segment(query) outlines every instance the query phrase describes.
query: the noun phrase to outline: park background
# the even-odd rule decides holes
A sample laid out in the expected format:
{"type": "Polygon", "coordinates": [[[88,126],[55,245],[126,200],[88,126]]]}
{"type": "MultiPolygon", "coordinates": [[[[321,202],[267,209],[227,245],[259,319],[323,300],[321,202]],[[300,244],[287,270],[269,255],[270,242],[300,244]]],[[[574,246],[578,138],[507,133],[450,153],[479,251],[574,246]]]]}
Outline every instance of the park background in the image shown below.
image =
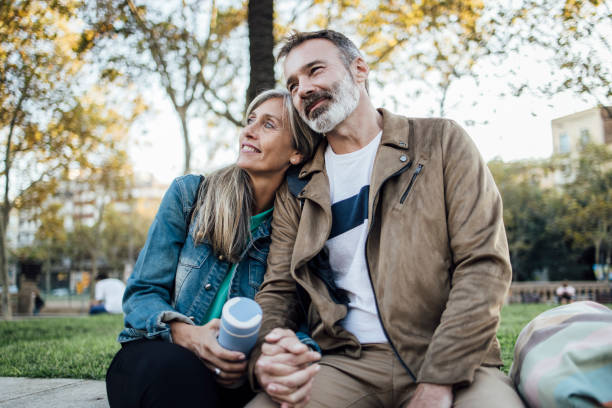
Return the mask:
{"type": "Polygon", "coordinates": [[[120,317],[37,320],[24,319],[32,313],[31,287],[37,289],[47,304],[40,314],[84,314],[93,291],[93,278],[100,270],[125,280],[130,273],[162,196],[172,178],[187,173],[205,173],[235,160],[237,140],[245,106],[259,90],[283,86],[280,69],[274,65],[274,50],[281,38],[292,30],[331,28],[343,32],[355,41],[371,68],[370,91],[375,104],[408,116],[444,116],[455,120],[467,129],[486,160],[502,195],[515,289],[508,301],[543,301],[549,304],[505,306],[500,335],[507,364],[519,329],[538,313],[553,305],[556,281],[569,280],[581,285],[580,297],[610,302],[609,276],[612,251],[612,48],[611,1],[551,0],[348,1],[120,0],[10,0],[0,3],[0,261],[2,304],[0,375],[57,376],[100,378],[118,346],[114,340],[122,325],[120,317]]]}

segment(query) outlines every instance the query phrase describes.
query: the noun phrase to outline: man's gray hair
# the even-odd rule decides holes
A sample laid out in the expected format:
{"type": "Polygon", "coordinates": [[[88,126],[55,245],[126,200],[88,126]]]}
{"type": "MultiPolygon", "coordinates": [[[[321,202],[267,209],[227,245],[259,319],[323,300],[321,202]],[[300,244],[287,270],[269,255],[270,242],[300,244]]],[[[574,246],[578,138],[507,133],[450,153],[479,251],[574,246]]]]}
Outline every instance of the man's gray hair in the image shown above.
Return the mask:
{"type": "MultiPolygon", "coordinates": [[[[283,40],[283,44],[277,56],[277,61],[287,56],[294,48],[307,41],[315,39],[324,39],[330,41],[338,48],[340,57],[346,68],[350,73],[350,65],[355,59],[362,56],[359,50],[353,42],[342,33],[332,30],[327,29],[318,31],[306,32],[294,31],[283,40]]],[[[369,94],[369,81],[366,80],[365,87],[369,94]]]]}
{"type": "Polygon", "coordinates": [[[309,40],[318,39],[325,39],[332,42],[339,50],[341,58],[347,69],[356,58],[361,57],[361,53],[354,43],[346,36],[338,32],[331,30],[319,30],[321,31],[305,32],[294,31],[283,40],[283,45],[278,54],[277,61],[287,56],[293,48],[309,40]]]}

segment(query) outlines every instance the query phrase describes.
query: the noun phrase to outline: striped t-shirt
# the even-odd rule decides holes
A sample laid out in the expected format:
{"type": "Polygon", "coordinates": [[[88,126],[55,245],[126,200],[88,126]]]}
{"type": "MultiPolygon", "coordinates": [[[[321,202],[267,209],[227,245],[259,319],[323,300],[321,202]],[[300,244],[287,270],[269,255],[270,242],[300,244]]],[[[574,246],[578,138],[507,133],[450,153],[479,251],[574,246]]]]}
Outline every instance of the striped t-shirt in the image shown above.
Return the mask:
{"type": "Polygon", "coordinates": [[[332,205],[332,228],[326,246],[329,251],[330,263],[335,274],[334,278],[338,287],[346,291],[350,300],[348,313],[341,323],[344,328],[354,334],[361,343],[387,343],[377,312],[376,302],[368,274],[365,256],[365,243],[368,225],[368,201],[370,180],[376,152],[380,143],[382,132],[380,132],[369,144],[357,151],[341,155],[335,154],[329,145],[325,154],[325,165],[330,184],[330,193],[332,205]]]}

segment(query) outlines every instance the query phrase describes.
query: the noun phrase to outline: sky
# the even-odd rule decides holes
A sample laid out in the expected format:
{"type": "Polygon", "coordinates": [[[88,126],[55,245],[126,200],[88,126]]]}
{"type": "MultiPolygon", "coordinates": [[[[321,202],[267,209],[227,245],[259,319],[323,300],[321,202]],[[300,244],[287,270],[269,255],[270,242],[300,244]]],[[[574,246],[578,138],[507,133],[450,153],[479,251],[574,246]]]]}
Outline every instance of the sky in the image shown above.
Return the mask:
{"type": "MultiPolygon", "coordinates": [[[[473,139],[486,162],[496,157],[508,161],[549,157],[552,153],[552,139],[551,120],[555,118],[591,108],[595,104],[587,102],[573,94],[561,94],[551,98],[539,98],[529,95],[518,97],[509,96],[501,97],[494,92],[489,94],[485,92],[476,105],[460,106],[450,109],[447,117],[453,119],[462,124],[473,139]],[[466,120],[473,120],[478,123],[470,127],[464,124],[466,120]]],[[[130,138],[131,142],[129,151],[136,172],[151,173],[159,182],[168,183],[174,178],[182,174],[184,153],[179,121],[176,115],[161,89],[153,89],[149,91],[152,111],[132,128],[130,138]]],[[[219,151],[214,161],[203,170],[209,170],[232,162],[236,159],[238,151],[238,133],[230,130],[232,134],[226,136],[230,148],[219,151]]],[[[426,103],[402,109],[401,114],[417,117],[429,116],[430,105],[426,103]]],[[[205,136],[206,128],[197,124],[191,124],[192,139],[197,143],[200,138],[205,136]]],[[[375,106],[385,105],[385,94],[378,94],[373,97],[375,106]]],[[[197,150],[192,160],[198,168],[197,150]]],[[[465,93],[466,89],[456,91],[465,93]]]]}

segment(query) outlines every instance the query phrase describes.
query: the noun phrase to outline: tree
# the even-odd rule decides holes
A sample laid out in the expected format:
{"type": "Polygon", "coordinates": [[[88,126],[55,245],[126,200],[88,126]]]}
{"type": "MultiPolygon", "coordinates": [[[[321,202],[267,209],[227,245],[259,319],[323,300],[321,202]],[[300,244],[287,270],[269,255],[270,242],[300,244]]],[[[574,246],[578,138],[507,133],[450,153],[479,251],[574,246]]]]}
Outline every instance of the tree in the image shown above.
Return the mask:
{"type": "Polygon", "coordinates": [[[598,265],[610,262],[612,250],[612,153],[606,146],[587,144],[583,149],[579,156],[574,159],[571,166],[574,172],[573,181],[566,186],[567,194],[567,205],[568,209],[566,234],[576,248],[584,250],[592,248],[594,255],[594,263],[598,265]]]}
{"type": "Polygon", "coordinates": [[[556,189],[545,189],[540,186],[541,182],[553,169],[548,161],[540,162],[521,161],[505,163],[500,160],[492,160],[488,164],[501,194],[504,205],[504,218],[513,272],[513,279],[521,281],[534,279],[536,271],[547,272],[550,279],[560,278],[575,275],[580,268],[578,262],[579,254],[572,252],[568,242],[565,238],[565,223],[567,209],[564,203],[564,194],[556,189]]]}
{"type": "Polygon", "coordinates": [[[102,255],[105,260],[107,265],[116,273],[123,270],[126,264],[132,264],[136,260],[138,253],[138,249],[142,248],[146,240],[148,228],[152,220],[134,211],[127,212],[123,211],[118,211],[115,205],[111,205],[105,212],[101,237],[101,243],[102,255]]]}
{"type": "MultiPolygon", "coordinates": [[[[0,131],[3,165],[1,173],[2,201],[0,205],[0,272],[5,294],[8,294],[8,275],[6,235],[11,209],[25,209],[40,206],[72,172],[92,167],[103,152],[114,156],[120,149],[116,136],[110,129],[130,123],[136,110],[125,109],[128,113],[120,113],[106,107],[105,100],[100,103],[89,99],[90,93],[84,94],[81,72],[85,64],[86,56],[75,53],[79,39],[77,16],[79,2],[67,0],[54,2],[14,0],[2,3],[0,31],[0,101],[2,108],[0,115],[0,131]]],[[[7,295],[2,299],[4,315],[8,319],[11,313],[7,295]]]]}
{"type": "Polygon", "coordinates": [[[254,99],[257,94],[267,89],[271,89],[275,87],[274,70],[274,66],[275,62],[273,54],[274,43],[273,26],[273,17],[274,13],[273,4],[273,0],[254,0],[248,2],[249,55],[250,57],[250,78],[246,98],[246,107],[254,99]]]}
{"type": "Polygon", "coordinates": [[[505,45],[507,55],[518,55],[526,49],[531,48],[550,69],[549,80],[543,83],[533,83],[528,79],[514,85],[514,90],[517,95],[527,91],[546,97],[566,90],[588,98],[607,110],[608,118],[612,118],[612,111],[607,107],[612,96],[612,67],[610,63],[612,59],[612,49],[610,25],[612,14],[609,2],[600,0],[579,1],[575,0],[524,0],[514,3],[514,7],[502,14],[508,28],[495,34],[499,42],[505,45]]]}
{"type": "Polygon", "coordinates": [[[93,278],[98,275],[98,263],[103,254],[102,243],[104,222],[107,209],[113,202],[127,199],[127,189],[131,183],[132,175],[130,166],[128,165],[127,156],[124,151],[108,157],[103,161],[85,169],[75,181],[92,197],[94,202],[93,225],[89,226],[77,222],[73,234],[80,242],[82,253],[86,254],[90,261],[92,276],[90,283],[90,295],[93,300],[95,282],[93,278]]]}
{"type": "MultiPolygon", "coordinates": [[[[194,116],[205,117],[210,122],[217,122],[220,118],[234,126],[240,126],[244,104],[243,95],[246,87],[241,79],[246,77],[246,59],[242,50],[247,46],[240,33],[246,22],[245,3],[240,2],[227,6],[219,6],[215,0],[205,1],[200,0],[165,2],[138,2],[131,0],[114,0],[110,1],[97,1],[94,10],[89,11],[91,28],[82,37],[81,48],[86,49],[96,46],[105,48],[109,56],[106,62],[118,67],[117,61],[121,61],[125,71],[141,73],[145,80],[157,79],[168,97],[180,121],[184,148],[184,173],[191,170],[192,144],[189,125],[194,116]],[[119,39],[127,44],[121,47],[116,46],[119,39]],[[143,53],[151,57],[143,60],[143,53]]],[[[209,137],[207,141],[209,159],[224,141],[209,137]]],[[[257,7],[255,16],[259,22],[266,20],[271,11],[257,7]]],[[[264,43],[268,40],[265,35],[258,35],[257,40],[264,43]]],[[[259,32],[268,30],[265,25],[259,28],[259,32]]],[[[260,89],[259,84],[253,84],[254,89],[260,89]]]]}

